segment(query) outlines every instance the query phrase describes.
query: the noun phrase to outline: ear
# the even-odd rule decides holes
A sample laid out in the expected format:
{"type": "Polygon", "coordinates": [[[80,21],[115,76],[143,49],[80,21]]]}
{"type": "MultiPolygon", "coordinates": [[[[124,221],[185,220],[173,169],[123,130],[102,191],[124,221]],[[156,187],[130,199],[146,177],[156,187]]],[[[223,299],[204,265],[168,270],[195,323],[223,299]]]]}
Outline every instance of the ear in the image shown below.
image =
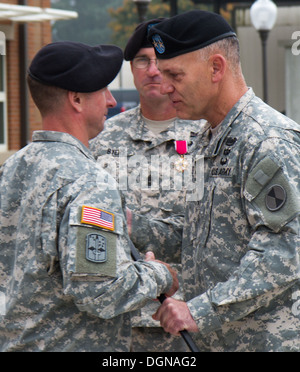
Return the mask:
{"type": "Polygon", "coordinates": [[[73,92],[69,91],[68,94],[68,98],[71,105],[77,112],[82,112],[82,108],[83,98],[81,94],[76,92],[73,92]]]}
{"type": "Polygon", "coordinates": [[[217,83],[221,81],[222,80],[226,70],[227,63],[225,58],[220,54],[217,54],[210,57],[211,66],[212,76],[211,74],[212,81],[213,83],[217,83]]]}

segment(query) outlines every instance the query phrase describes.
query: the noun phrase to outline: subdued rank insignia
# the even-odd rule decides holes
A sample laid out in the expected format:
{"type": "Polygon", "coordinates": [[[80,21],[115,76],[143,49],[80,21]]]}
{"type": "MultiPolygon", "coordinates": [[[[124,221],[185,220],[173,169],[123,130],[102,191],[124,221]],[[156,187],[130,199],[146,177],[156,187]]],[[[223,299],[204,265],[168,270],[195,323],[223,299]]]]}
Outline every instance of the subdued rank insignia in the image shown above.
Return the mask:
{"type": "Polygon", "coordinates": [[[286,202],[287,196],[286,197],[286,192],[282,186],[278,185],[273,185],[269,190],[266,197],[266,206],[270,211],[274,212],[279,210],[283,207],[286,202]]]}
{"type": "Polygon", "coordinates": [[[103,263],[107,261],[107,241],[105,237],[99,234],[90,234],[86,236],[86,259],[89,261],[96,263],[103,263]]]}

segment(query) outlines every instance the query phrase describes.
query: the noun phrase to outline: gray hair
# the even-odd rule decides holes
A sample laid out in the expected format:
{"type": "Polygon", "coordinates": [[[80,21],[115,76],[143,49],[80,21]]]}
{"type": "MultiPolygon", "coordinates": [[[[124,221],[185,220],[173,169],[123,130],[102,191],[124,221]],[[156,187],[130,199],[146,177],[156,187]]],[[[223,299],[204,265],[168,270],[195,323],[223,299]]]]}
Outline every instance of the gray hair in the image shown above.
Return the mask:
{"type": "Polygon", "coordinates": [[[234,35],[233,37],[229,37],[218,41],[203,48],[199,50],[199,59],[202,61],[207,61],[211,56],[215,54],[219,54],[223,55],[226,59],[234,75],[238,75],[241,73],[240,52],[239,41],[234,35]]]}

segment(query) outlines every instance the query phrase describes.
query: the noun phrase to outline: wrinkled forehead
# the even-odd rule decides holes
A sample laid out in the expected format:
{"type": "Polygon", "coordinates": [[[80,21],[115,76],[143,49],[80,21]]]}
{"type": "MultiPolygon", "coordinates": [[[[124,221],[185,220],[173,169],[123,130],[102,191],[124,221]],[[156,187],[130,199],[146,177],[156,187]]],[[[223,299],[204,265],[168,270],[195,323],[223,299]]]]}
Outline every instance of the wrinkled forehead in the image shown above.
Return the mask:
{"type": "Polygon", "coordinates": [[[169,59],[159,59],[158,62],[158,67],[160,71],[165,73],[170,72],[182,72],[186,71],[190,68],[191,64],[195,64],[198,63],[198,59],[196,55],[197,51],[195,52],[189,53],[182,55],[169,59]]]}

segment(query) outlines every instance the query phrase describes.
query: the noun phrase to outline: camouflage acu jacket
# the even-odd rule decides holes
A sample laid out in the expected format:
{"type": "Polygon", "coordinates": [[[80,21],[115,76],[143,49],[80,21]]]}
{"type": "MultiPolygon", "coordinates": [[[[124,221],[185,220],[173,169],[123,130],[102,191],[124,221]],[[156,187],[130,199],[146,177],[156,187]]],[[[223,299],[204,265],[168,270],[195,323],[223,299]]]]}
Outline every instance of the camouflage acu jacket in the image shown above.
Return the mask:
{"type": "MultiPolygon", "coordinates": [[[[167,130],[157,135],[149,131],[141,115],[140,105],[106,121],[105,130],[90,142],[90,148],[98,163],[103,167],[118,181],[120,190],[125,197],[127,207],[133,211],[131,240],[142,253],[150,250],[154,252],[157,259],[170,263],[181,272],[181,252],[183,224],[187,190],[192,192],[194,185],[191,178],[194,160],[192,154],[197,142],[198,134],[204,128],[204,121],[188,121],[176,119],[167,130]],[[187,152],[185,156],[187,169],[183,172],[175,167],[181,159],[175,148],[176,141],[187,141],[187,152]]],[[[151,326],[160,324],[152,320],[151,315],[156,311],[157,305],[153,305],[147,310],[148,316],[144,314],[142,323],[135,321],[135,324],[151,326]]]]}
{"type": "Polygon", "coordinates": [[[198,151],[204,155],[204,196],[201,201],[188,203],[183,246],[183,275],[185,295],[190,310],[199,327],[198,342],[202,350],[223,351],[300,351],[300,199],[300,126],[291,120],[272,109],[254,95],[250,88],[224,120],[216,135],[211,137],[209,127],[200,142],[202,146],[198,151]]]}
{"type": "Polygon", "coordinates": [[[35,132],[33,142],[7,161],[0,171],[0,302],[0,351],[129,351],[131,327],[129,312],[142,306],[150,299],[154,299],[171,285],[172,279],[166,267],[156,263],[132,262],[120,195],[112,178],[98,166],[87,148],[76,139],[68,134],[53,132],[35,132]]]}
{"type": "Polygon", "coordinates": [[[90,149],[99,164],[109,172],[119,182],[119,187],[126,199],[126,205],[134,211],[131,238],[135,245],[142,251],[152,250],[158,259],[162,259],[168,262],[180,263],[181,255],[182,232],[186,197],[186,191],[183,173],[174,170],[174,164],[181,158],[175,149],[176,140],[187,141],[188,146],[186,158],[192,153],[197,140],[197,135],[203,126],[202,122],[177,120],[165,131],[157,135],[149,131],[141,115],[139,106],[114,117],[106,122],[104,131],[96,138],[90,142],[90,149]],[[179,182],[175,184],[174,178],[179,182]]]}

